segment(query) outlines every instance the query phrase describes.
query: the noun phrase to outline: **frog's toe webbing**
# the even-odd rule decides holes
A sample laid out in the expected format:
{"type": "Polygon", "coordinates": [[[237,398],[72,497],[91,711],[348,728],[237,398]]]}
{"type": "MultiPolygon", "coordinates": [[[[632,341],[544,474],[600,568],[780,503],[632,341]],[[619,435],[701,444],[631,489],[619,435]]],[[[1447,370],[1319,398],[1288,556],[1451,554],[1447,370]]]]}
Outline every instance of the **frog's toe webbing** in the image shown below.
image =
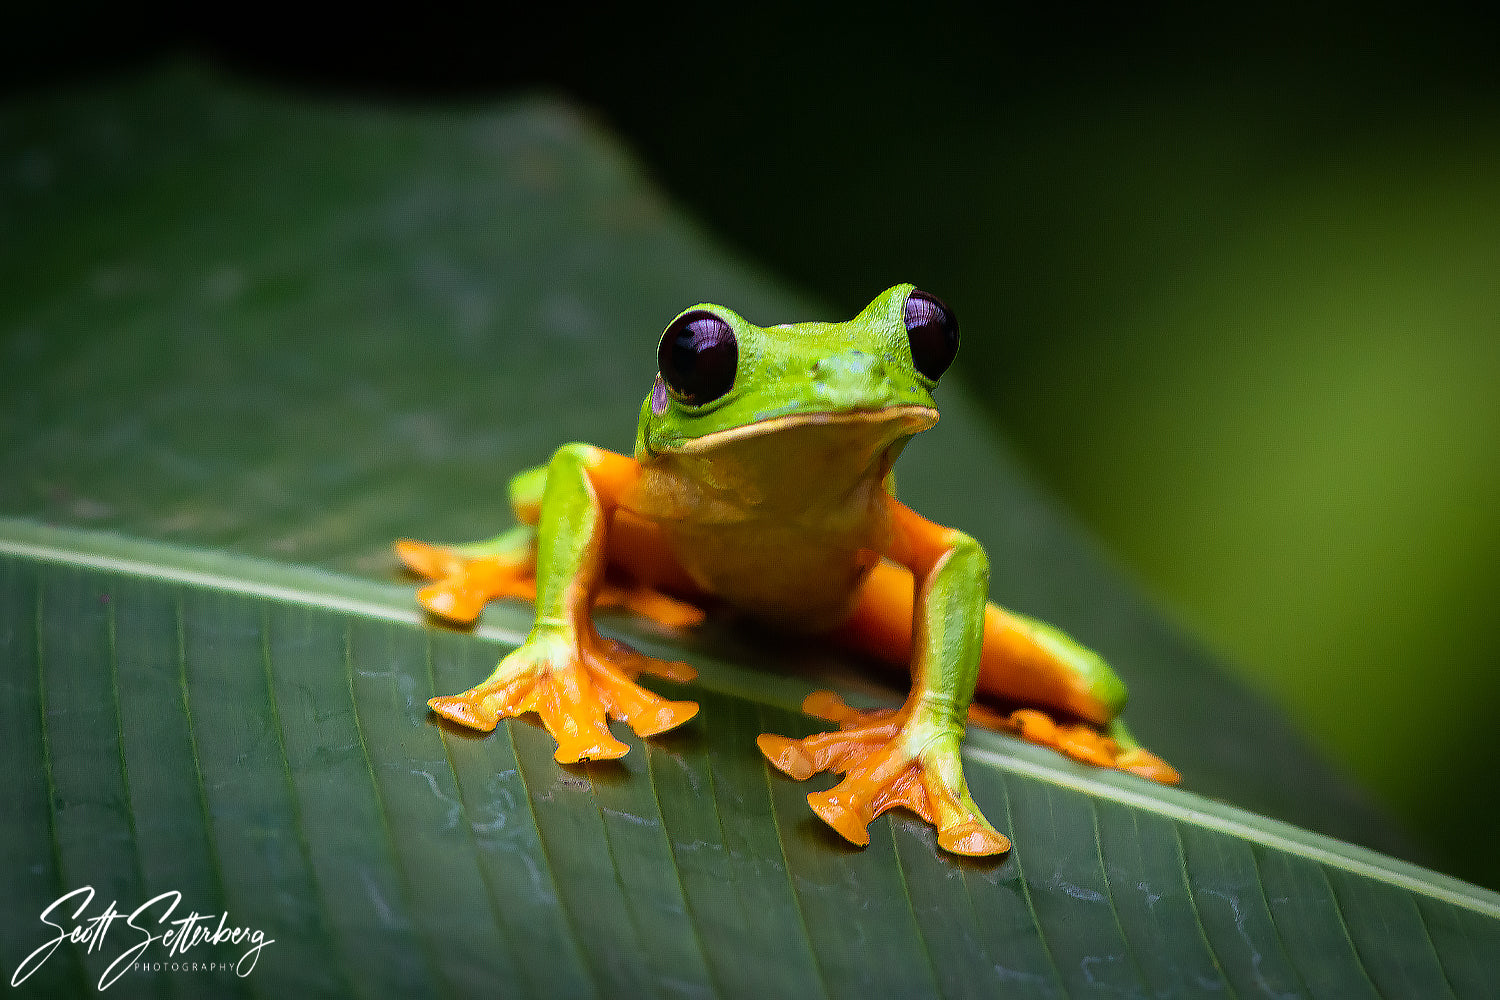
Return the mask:
{"type": "Polygon", "coordinates": [[[593,604],[597,607],[622,607],[669,627],[688,627],[699,624],[706,616],[702,608],[645,586],[620,584],[605,582],[596,592],[593,604]]]}
{"type": "Polygon", "coordinates": [[[1011,847],[1008,839],[993,829],[975,807],[963,783],[958,740],[939,739],[914,749],[906,731],[906,711],[885,710],[866,713],[851,709],[829,692],[818,692],[804,702],[804,711],[840,722],[842,729],[797,740],[771,734],[759,736],[758,745],[771,764],[799,781],[826,770],[846,775],[834,789],[808,794],[809,805],[820,818],[850,842],[862,846],[869,843],[868,824],[882,813],[900,805],[937,827],[939,845],[950,852],[979,856],[1003,853],[1011,847]]]}
{"type": "MultiPolygon", "coordinates": [[[[434,581],[417,592],[419,602],[435,615],[464,625],[475,621],[489,600],[501,597],[513,597],[535,602],[536,594],[534,553],[527,548],[488,554],[473,554],[457,548],[401,539],[394,546],[403,564],[415,573],[434,581]]],[[[698,624],[705,616],[703,609],[646,586],[610,580],[597,588],[593,600],[594,606],[626,608],[669,627],[686,627],[698,624]]]]}
{"type": "Polygon", "coordinates": [[[516,597],[534,601],[536,593],[533,565],[528,560],[506,555],[469,556],[451,548],[404,539],[396,542],[396,550],[402,562],[415,573],[436,581],[419,590],[417,595],[421,604],[433,614],[451,621],[467,624],[475,620],[489,600],[498,597],[516,597]]]}
{"type": "Polygon", "coordinates": [[[1015,735],[1027,741],[1052,748],[1073,759],[1096,766],[1124,771],[1164,784],[1177,784],[1181,775],[1170,765],[1145,749],[1125,743],[1084,722],[1059,722],[1045,712],[1034,709],[1019,709],[1006,716],[977,704],[970,707],[969,720],[971,724],[1015,735]]]}
{"type": "Polygon", "coordinates": [[[435,697],[428,702],[430,709],[449,720],[482,731],[492,731],[500,719],[535,712],[559,745],[554,758],[562,763],[619,758],[629,749],[609,732],[607,717],[624,721],[642,738],[665,732],[691,719],[699,711],[696,702],[666,700],[631,680],[644,671],[680,681],[690,680],[696,674],[688,664],[655,660],[617,642],[595,638],[578,644],[576,656],[561,657],[531,653],[525,644],[505,659],[487,680],[459,695],[435,697]]]}

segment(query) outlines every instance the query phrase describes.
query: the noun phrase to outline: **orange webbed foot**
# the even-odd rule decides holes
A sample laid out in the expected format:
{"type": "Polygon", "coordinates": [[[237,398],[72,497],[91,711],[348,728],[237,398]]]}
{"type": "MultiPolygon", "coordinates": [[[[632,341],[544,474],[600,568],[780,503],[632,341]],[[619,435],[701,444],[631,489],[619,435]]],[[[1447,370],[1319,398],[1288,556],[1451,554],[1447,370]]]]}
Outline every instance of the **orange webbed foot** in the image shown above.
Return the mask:
{"type": "Polygon", "coordinates": [[[468,555],[454,548],[403,539],[396,542],[396,551],[403,564],[417,574],[436,581],[418,590],[418,601],[430,612],[445,619],[463,624],[471,623],[477,618],[487,602],[495,597],[515,597],[535,601],[534,567],[529,558],[521,558],[511,554],[497,555],[468,555]]]}
{"type": "Polygon", "coordinates": [[[629,749],[609,732],[607,718],[623,720],[641,737],[656,735],[685,723],[698,712],[697,702],[667,700],[634,683],[633,678],[644,672],[679,680],[691,679],[696,674],[688,664],[656,660],[619,643],[592,636],[579,640],[564,632],[534,632],[527,642],[503,659],[489,679],[458,695],[434,697],[427,703],[434,712],[453,722],[482,731],[492,731],[500,719],[535,712],[559,745],[554,758],[562,763],[619,758],[629,749]]]}
{"type": "Polygon", "coordinates": [[[939,845],[952,853],[977,856],[1000,854],[1010,849],[1010,842],[984,819],[970,797],[962,774],[958,733],[913,724],[909,709],[864,712],[851,708],[831,692],[816,692],[803,703],[804,712],[840,723],[839,731],[820,733],[799,740],[763,733],[756,742],[771,764],[799,781],[826,770],[846,775],[841,783],[828,791],[808,794],[809,805],[821,819],[851,843],[862,846],[869,844],[868,824],[878,815],[900,805],[937,827],[939,845]]]}
{"type": "Polygon", "coordinates": [[[981,727],[1012,734],[1027,741],[1052,748],[1073,759],[1096,766],[1123,771],[1164,784],[1178,784],[1181,775],[1170,765],[1145,749],[1125,743],[1084,722],[1060,722],[1045,712],[1035,709],[1020,709],[1004,715],[977,704],[970,707],[970,722],[981,727]]]}
{"type": "MultiPolygon", "coordinates": [[[[439,546],[403,538],[394,544],[401,562],[416,574],[435,581],[417,591],[418,601],[432,614],[463,625],[475,621],[489,600],[500,597],[514,597],[533,602],[536,598],[534,553],[529,545],[506,545],[499,552],[466,551],[464,547],[439,546]]],[[[596,589],[592,605],[600,607],[622,607],[669,627],[690,627],[698,624],[706,617],[702,608],[643,585],[610,580],[596,589]]]]}

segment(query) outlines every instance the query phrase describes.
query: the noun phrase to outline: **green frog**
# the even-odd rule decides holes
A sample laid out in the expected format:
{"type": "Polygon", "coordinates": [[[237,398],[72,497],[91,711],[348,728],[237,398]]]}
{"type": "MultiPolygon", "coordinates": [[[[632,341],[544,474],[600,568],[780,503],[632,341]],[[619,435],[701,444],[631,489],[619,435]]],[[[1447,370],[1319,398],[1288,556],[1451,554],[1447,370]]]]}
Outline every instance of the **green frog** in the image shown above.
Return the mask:
{"type": "Polygon", "coordinates": [[[826,691],[810,696],[803,709],[839,726],[800,740],[764,733],[758,745],[771,764],[797,780],[825,770],[845,775],[834,788],[807,796],[814,812],[853,844],[868,844],[868,822],[889,808],[904,806],[935,826],[940,847],[964,855],[1002,854],[1011,843],[985,819],[968,791],[959,751],[967,722],[1002,728],[1085,761],[1170,783],[1177,772],[1136,743],[1120,720],[1126,688],[1102,658],[1052,627],[987,602],[988,557],[972,536],[921,517],[897,499],[893,466],[907,441],[939,420],[933,392],[959,350],[959,325],[952,309],[930,294],[903,283],[883,292],[851,321],[759,327],[719,304],[696,304],[673,319],[658,342],[659,373],[641,408],[633,457],[576,442],[562,445],[546,465],[516,475],[509,487],[518,525],[485,542],[449,547],[402,540],[397,551],[409,568],[436,581],[418,593],[424,607],[457,623],[472,621],[491,597],[518,596],[535,601],[535,621],[526,639],[485,679],[464,693],[432,698],[431,711],[459,724],[488,732],[502,718],[534,712],[558,743],[558,762],[618,758],[628,750],[607,728],[612,717],[646,738],[678,727],[697,714],[696,702],[664,699],[635,682],[641,673],[691,681],[691,666],[652,658],[597,633],[590,616],[594,605],[623,605],[670,626],[691,627],[711,604],[724,604],[781,628],[823,636],[911,669],[912,691],[899,710],[857,711],[826,691]],[[973,703],[976,689],[1021,709],[1003,715],[973,703]]]}

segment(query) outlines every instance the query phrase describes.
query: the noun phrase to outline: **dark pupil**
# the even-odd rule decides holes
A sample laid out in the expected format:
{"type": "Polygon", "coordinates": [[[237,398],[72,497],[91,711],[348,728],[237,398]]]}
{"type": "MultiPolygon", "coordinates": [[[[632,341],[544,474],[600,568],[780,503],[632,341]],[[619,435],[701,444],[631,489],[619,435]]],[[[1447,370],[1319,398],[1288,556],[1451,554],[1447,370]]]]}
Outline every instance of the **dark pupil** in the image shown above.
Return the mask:
{"type": "Polygon", "coordinates": [[[936,297],[919,290],[912,290],[905,303],[904,317],[909,336],[914,365],[921,374],[935,381],[946,371],[955,358],[959,345],[958,323],[952,311],[936,297]]]}
{"type": "Polygon", "coordinates": [[[659,349],[659,366],[662,377],[673,394],[683,402],[699,405],[715,400],[727,393],[733,384],[737,366],[737,345],[732,329],[722,318],[705,311],[695,311],[679,317],[664,333],[659,349]]]}

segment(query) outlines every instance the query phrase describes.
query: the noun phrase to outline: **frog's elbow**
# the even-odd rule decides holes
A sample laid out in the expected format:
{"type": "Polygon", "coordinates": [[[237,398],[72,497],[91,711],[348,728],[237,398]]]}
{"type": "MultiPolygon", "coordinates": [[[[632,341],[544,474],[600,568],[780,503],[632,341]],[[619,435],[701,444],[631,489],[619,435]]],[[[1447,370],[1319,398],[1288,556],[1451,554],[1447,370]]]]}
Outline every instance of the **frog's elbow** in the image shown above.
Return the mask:
{"type": "Polygon", "coordinates": [[[989,559],[981,544],[974,538],[960,531],[953,531],[948,550],[935,568],[935,573],[960,582],[971,591],[987,595],[990,571],[989,559]]]}

